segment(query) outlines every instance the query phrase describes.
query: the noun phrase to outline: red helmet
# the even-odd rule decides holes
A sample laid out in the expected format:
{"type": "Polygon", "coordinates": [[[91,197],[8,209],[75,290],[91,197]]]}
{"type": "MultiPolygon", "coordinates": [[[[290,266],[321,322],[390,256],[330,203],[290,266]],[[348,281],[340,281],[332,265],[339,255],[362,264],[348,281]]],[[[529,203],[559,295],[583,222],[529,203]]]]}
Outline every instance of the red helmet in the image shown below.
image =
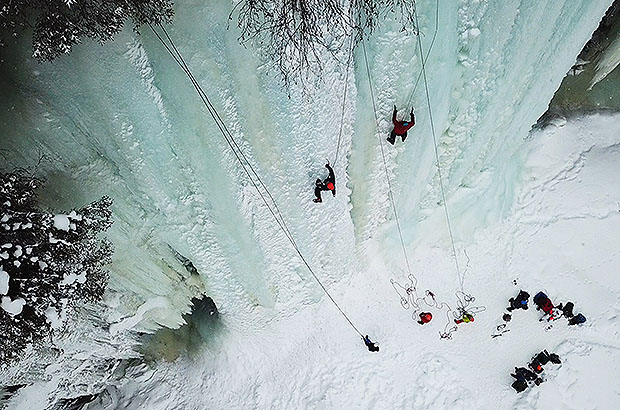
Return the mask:
{"type": "Polygon", "coordinates": [[[327,188],[332,191],[336,188],[335,187],[333,183],[332,182],[328,182],[327,184],[327,188]]]}

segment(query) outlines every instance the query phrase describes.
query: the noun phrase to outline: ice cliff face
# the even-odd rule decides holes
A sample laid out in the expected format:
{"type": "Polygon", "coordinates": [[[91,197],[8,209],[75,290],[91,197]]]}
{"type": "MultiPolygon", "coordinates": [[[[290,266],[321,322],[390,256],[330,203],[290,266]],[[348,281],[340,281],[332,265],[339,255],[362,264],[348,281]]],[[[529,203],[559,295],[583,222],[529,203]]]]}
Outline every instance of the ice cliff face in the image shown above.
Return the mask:
{"type": "MultiPolygon", "coordinates": [[[[260,327],[276,317],[290,315],[322,296],[265,209],[209,117],[203,111],[188,80],[146,27],[138,34],[127,30],[104,48],[88,42],[53,64],[40,65],[31,60],[27,40],[1,51],[0,139],[5,166],[36,166],[50,183],[43,197],[50,205],[68,209],[106,194],[114,198],[115,223],[110,234],[116,247],[108,302],[119,311],[113,331],[181,325],[191,297],[206,291],[216,302],[228,327],[241,331],[260,327]],[[190,259],[199,273],[187,271],[182,258],[190,259]]],[[[325,176],[324,161],[334,156],[346,67],[327,62],[324,80],[309,91],[310,97],[294,90],[290,99],[269,66],[254,49],[238,46],[234,29],[226,30],[229,2],[178,2],[172,34],[196,75],[270,188],[300,246],[328,286],[348,277],[366,261],[360,251],[368,238],[377,238],[390,247],[396,244],[377,139],[388,136],[392,103],[406,114],[411,104],[416,109],[417,123],[405,145],[388,148],[388,162],[408,247],[425,237],[446,238],[439,202],[437,175],[423,83],[409,97],[421,67],[414,37],[401,33],[394,27],[384,26],[367,43],[380,123],[376,129],[362,52],[357,50],[346,104],[343,153],[337,165],[338,196],[318,205],[311,202],[314,179],[325,176]]],[[[431,102],[451,210],[457,242],[465,242],[475,229],[501,217],[511,204],[514,182],[522,164],[526,134],[545,107],[612,0],[418,1],[423,49],[429,50],[438,5],[438,32],[427,66],[431,102]]]]}

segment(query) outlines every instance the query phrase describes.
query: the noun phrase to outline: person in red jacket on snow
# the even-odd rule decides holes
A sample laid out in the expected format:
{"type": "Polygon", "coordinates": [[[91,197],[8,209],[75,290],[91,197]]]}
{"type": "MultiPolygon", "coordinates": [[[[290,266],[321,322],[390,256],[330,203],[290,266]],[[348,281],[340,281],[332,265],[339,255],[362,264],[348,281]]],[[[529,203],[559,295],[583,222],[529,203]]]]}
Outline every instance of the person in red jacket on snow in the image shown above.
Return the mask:
{"type": "Polygon", "coordinates": [[[403,143],[407,137],[407,131],[415,125],[415,118],[412,107],[410,114],[411,118],[411,122],[403,121],[397,121],[397,109],[395,104],[394,107],[392,119],[394,127],[390,135],[387,139],[387,141],[394,145],[396,136],[401,136],[403,143]]]}
{"type": "Polygon", "coordinates": [[[432,314],[429,312],[421,312],[419,315],[419,319],[417,322],[422,325],[431,321],[432,319],[432,314]]]}

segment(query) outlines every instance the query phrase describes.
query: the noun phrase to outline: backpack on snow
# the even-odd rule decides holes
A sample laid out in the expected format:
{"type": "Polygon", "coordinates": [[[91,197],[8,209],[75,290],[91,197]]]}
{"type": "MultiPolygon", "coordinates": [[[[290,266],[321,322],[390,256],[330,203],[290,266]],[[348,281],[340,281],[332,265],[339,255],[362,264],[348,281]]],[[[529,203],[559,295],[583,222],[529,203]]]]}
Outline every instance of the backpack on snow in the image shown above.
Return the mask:
{"type": "Polygon", "coordinates": [[[582,314],[580,313],[576,315],[569,320],[569,325],[575,325],[584,323],[586,320],[585,316],[582,314]]]}
{"type": "Polygon", "coordinates": [[[512,383],[511,387],[518,393],[520,393],[524,391],[528,386],[527,382],[523,380],[516,380],[516,381],[512,383]]]}

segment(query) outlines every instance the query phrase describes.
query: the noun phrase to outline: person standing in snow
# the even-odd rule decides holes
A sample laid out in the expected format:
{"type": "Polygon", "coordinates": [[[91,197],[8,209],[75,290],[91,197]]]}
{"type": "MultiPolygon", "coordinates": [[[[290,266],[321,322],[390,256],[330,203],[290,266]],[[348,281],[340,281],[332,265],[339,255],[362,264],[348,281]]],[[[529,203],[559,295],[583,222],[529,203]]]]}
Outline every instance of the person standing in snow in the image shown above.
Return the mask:
{"type": "Polygon", "coordinates": [[[517,296],[516,298],[510,298],[509,301],[510,306],[507,309],[508,312],[511,312],[513,310],[518,309],[522,309],[527,310],[528,308],[528,300],[530,295],[525,291],[521,290],[517,296]]]}
{"type": "Polygon", "coordinates": [[[364,335],[366,336],[362,339],[370,352],[378,352],[379,350],[379,346],[370,340],[368,335],[364,335]]]}
{"type": "Polygon", "coordinates": [[[432,314],[429,312],[421,312],[419,315],[419,320],[416,322],[418,323],[422,325],[423,325],[431,321],[432,319],[432,314]]]}
{"type": "Polygon", "coordinates": [[[394,146],[395,142],[396,136],[401,136],[403,143],[407,137],[407,131],[415,125],[415,118],[413,110],[413,106],[410,113],[411,118],[410,122],[404,121],[397,121],[397,109],[395,104],[394,106],[392,120],[394,127],[390,135],[387,139],[387,141],[394,146]]]}
{"type": "Polygon", "coordinates": [[[464,311],[460,319],[456,319],[454,320],[456,324],[474,322],[474,316],[471,314],[465,311],[464,311]]]}
{"type": "Polygon", "coordinates": [[[324,166],[329,170],[329,176],[321,182],[321,179],[317,179],[315,183],[315,198],[313,201],[316,203],[322,203],[321,192],[323,191],[327,191],[327,190],[331,191],[333,196],[336,197],[335,180],[335,176],[334,172],[328,161],[328,163],[324,166]]]}

